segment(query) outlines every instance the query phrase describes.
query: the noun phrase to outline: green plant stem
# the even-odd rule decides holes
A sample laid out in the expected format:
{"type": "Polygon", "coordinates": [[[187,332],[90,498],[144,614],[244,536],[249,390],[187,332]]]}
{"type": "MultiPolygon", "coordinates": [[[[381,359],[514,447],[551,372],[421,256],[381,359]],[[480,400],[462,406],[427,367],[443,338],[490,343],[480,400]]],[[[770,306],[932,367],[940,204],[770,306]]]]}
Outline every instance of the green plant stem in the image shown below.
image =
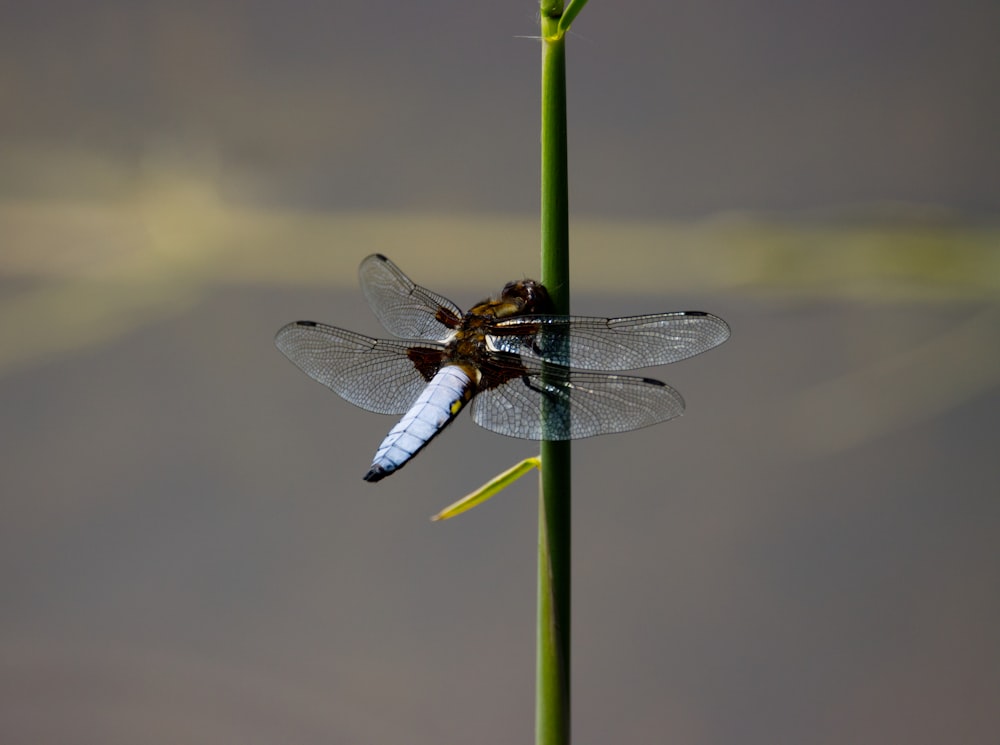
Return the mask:
{"type": "Polygon", "coordinates": [[[541,494],[539,504],[538,622],[537,633],[536,706],[536,745],[567,745],[570,740],[570,572],[571,568],[570,495],[570,448],[568,442],[542,442],[541,494]]]}
{"type": "MultiPolygon", "coordinates": [[[[570,441],[545,441],[541,442],[539,524],[538,606],[536,690],[536,745],[568,745],[570,738],[570,600],[571,540],[570,441]]],[[[542,43],[541,218],[542,282],[548,290],[558,313],[566,314],[569,310],[569,267],[565,41],[559,26],[563,3],[543,0],[541,9],[542,43]]]]}

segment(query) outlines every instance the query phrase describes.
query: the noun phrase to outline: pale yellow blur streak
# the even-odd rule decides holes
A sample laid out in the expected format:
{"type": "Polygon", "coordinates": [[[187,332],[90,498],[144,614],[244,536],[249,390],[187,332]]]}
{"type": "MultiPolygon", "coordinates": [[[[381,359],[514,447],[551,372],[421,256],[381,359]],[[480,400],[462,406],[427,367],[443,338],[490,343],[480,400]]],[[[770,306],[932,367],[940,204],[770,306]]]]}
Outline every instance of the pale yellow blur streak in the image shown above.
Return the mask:
{"type": "MultiPolygon", "coordinates": [[[[134,180],[115,176],[125,185],[114,200],[7,200],[0,207],[0,369],[0,374],[113,340],[152,321],[183,312],[221,285],[236,283],[355,287],[359,259],[372,252],[387,253],[418,282],[447,293],[457,289],[478,300],[509,279],[535,275],[538,263],[537,223],[533,217],[388,213],[312,213],[240,206],[220,195],[240,194],[245,185],[225,179],[210,148],[179,154],[153,146],[134,180]]],[[[732,215],[693,222],[573,220],[573,282],[577,292],[640,293],[662,296],[666,310],[670,294],[711,292],[731,299],[744,292],[832,298],[864,298],[871,302],[1000,298],[1000,230],[939,221],[893,220],[791,222],[751,215],[732,215]]]]}
{"type": "Polygon", "coordinates": [[[9,203],[0,205],[0,227],[6,245],[1,269],[13,288],[0,299],[0,370],[9,370],[109,340],[153,320],[182,311],[198,299],[198,280],[227,229],[224,217],[210,193],[169,185],[144,193],[138,198],[121,204],[9,203]]]}

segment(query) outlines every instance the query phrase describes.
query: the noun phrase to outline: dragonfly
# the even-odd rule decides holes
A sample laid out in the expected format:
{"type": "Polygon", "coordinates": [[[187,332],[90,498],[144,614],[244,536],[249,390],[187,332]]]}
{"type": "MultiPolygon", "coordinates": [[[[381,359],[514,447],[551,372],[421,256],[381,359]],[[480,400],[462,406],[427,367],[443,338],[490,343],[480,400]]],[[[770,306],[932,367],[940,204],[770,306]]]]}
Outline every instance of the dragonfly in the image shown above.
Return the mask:
{"type": "Polygon", "coordinates": [[[379,322],[395,339],[375,338],[314,321],[294,321],[281,328],[274,339],[278,349],[301,370],[354,405],[375,413],[402,415],[377,450],[364,480],[375,483],[403,467],[467,407],[476,424],[495,433],[530,440],[566,440],[634,430],[678,417],[686,408],[682,396],[667,384],[653,378],[615,373],[677,362],[716,347],[728,338],[731,330],[723,319],[702,311],[683,311],[614,318],[557,315],[545,286],[528,278],[507,283],[499,294],[476,304],[465,314],[449,299],[416,284],[383,254],[371,254],[360,263],[359,275],[362,292],[379,322]]]}

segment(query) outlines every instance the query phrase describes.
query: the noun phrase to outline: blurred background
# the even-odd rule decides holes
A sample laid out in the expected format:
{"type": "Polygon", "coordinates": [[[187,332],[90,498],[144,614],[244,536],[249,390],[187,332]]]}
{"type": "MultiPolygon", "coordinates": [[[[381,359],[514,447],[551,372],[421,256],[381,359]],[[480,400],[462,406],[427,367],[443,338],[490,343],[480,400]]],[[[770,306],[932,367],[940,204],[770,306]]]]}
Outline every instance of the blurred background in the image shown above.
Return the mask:
{"type": "MultiPolygon", "coordinates": [[[[379,334],[357,286],[356,265],[371,251],[386,253],[417,281],[468,307],[515,278],[538,275],[538,41],[533,3],[52,2],[0,8],[0,741],[30,743],[530,743],[533,731],[536,484],[528,477],[487,504],[444,524],[426,518],[537,448],[479,430],[465,416],[400,473],[374,486],[360,480],[393,419],[360,412],[300,374],[271,345],[279,326],[303,317],[379,334]]],[[[647,374],[670,381],[689,402],[683,420],[575,445],[574,727],[576,743],[997,743],[1000,687],[1000,472],[996,423],[1000,415],[1000,5],[994,2],[614,3],[592,0],[568,39],[574,312],[606,316],[702,308],[729,320],[734,337],[711,354],[647,374]]]]}

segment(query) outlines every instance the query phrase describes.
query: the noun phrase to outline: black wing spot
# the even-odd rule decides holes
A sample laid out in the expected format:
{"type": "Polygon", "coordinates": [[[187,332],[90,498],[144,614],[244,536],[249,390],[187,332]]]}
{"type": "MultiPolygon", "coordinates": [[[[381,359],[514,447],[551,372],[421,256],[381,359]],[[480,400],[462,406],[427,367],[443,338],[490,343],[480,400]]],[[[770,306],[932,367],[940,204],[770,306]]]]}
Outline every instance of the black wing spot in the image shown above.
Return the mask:
{"type": "Polygon", "coordinates": [[[690,316],[699,316],[703,317],[708,315],[708,313],[701,311],[685,311],[683,315],[690,316]]]}
{"type": "Polygon", "coordinates": [[[665,383],[661,381],[656,379],[646,378],[644,376],[643,380],[645,383],[659,386],[666,387],[665,383]]]}
{"type": "Polygon", "coordinates": [[[296,325],[300,326],[309,327],[317,327],[317,322],[301,320],[296,322],[296,325]]]}
{"type": "Polygon", "coordinates": [[[375,256],[376,257],[380,260],[384,261],[388,261],[387,257],[384,255],[380,253],[376,253],[375,256]]]}

